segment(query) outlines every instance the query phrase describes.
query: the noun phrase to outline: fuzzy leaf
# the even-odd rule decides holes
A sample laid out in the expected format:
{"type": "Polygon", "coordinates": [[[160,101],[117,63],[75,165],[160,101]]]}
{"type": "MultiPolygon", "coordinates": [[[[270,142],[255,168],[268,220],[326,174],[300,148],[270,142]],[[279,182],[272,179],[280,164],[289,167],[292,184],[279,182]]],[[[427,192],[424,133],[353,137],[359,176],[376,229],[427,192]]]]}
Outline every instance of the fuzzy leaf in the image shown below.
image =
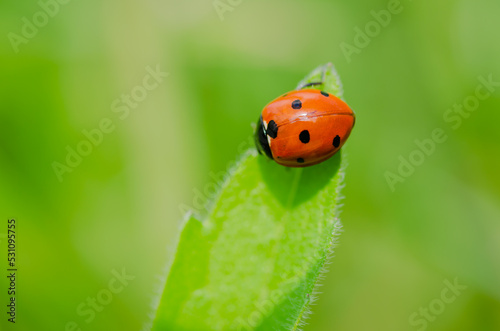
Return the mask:
{"type": "MultiPolygon", "coordinates": [[[[336,238],[341,228],[338,218],[338,212],[345,165],[339,152],[327,161],[313,167],[292,169],[283,167],[259,155],[253,150],[245,154],[224,183],[210,213],[201,220],[191,216],[186,223],[180,237],[177,253],[169,274],[153,327],[157,331],[254,330],[298,330],[309,310],[309,306],[315,298],[315,289],[330,255],[336,238]]],[[[313,71],[302,83],[317,82],[325,69],[325,86],[313,86],[341,97],[341,86],[333,66],[329,64],[313,71]]]]}

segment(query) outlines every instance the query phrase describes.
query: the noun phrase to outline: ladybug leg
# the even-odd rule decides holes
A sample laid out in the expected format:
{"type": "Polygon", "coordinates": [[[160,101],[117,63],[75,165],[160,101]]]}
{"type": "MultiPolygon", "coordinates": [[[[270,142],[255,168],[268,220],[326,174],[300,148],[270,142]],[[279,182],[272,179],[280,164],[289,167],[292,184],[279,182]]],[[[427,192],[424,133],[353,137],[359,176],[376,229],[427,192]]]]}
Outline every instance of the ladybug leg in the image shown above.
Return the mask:
{"type": "Polygon", "coordinates": [[[307,87],[318,85],[323,85],[325,81],[326,72],[327,70],[327,66],[324,66],[322,71],[321,80],[322,81],[317,82],[313,82],[301,85],[297,88],[298,90],[303,89],[307,87]]]}
{"type": "Polygon", "coordinates": [[[303,89],[307,87],[313,86],[316,85],[321,85],[324,83],[322,82],[312,82],[310,83],[304,84],[298,87],[298,90],[303,89]]]}

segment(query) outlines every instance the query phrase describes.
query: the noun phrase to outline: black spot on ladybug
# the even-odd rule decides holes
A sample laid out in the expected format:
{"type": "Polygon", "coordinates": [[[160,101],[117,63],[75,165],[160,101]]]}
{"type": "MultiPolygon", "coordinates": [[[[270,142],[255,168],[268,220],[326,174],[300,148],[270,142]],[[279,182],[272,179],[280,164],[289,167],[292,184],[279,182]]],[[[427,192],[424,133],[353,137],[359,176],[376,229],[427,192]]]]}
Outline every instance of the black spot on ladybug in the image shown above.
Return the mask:
{"type": "Polygon", "coordinates": [[[299,163],[303,163],[306,161],[302,158],[298,158],[297,161],[299,163]]]}
{"type": "Polygon", "coordinates": [[[308,130],[304,130],[299,134],[299,138],[301,142],[305,144],[310,142],[310,135],[308,130]]]}
{"type": "Polygon", "coordinates": [[[267,131],[267,135],[274,139],[277,137],[278,131],[278,127],[274,120],[271,120],[268,124],[267,131]]]}
{"type": "Polygon", "coordinates": [[[326,92],[322,91],[320,92],[323,96],[328,97],[329,97],[329,94],[326,92]]]}
{"type": "Polygon", "coordinates": [[[294,100],[292,103],[292,108],[295,109],[301,109],[302,107],[302,103],[301,101],[297,99],[298,100],[294,100]]]}
{"type": "Polygon", "coordinates": [[[341,136],[337,135],[336,136],[333,140],[333,146],[336,148],[338,148],[340,144],[340,137],[341,136]]]}

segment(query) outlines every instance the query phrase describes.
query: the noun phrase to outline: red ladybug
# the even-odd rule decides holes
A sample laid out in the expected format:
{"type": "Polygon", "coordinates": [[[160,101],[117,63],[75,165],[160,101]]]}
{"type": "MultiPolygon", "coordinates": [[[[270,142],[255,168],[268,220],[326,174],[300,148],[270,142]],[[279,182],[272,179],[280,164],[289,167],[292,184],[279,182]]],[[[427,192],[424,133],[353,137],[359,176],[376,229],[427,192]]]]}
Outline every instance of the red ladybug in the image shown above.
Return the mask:
{"type": "Polygon", "coordinates": [[[344,101],[333,95],[317,89],[304,89],[290,92],[274,100],[265,107],[260,118],[255,134],[255,139],[258,151],[284,166],[291,167],[305,167],[317,164],[326,160],[335,154],[343,145],[349,136],[355,122],[355,114],[344,101]]]}

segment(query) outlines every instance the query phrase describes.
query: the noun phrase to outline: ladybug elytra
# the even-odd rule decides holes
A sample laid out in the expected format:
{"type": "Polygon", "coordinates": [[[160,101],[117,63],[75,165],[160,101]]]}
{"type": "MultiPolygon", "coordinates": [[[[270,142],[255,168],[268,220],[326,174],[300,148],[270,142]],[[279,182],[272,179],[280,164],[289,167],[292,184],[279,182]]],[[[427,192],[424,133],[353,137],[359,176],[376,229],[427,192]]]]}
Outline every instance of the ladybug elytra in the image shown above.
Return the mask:
{"type": "Polygon", "coordinates": [[[255,138],[258,151],[281,165],[289,167],[305,167],[317,164],[330,158],[340,149],[348,138],[355,123],[355,114],[344,101],[333,95],[317,89],[303,89],[289,92],[269,103],[263,110],[256,129],[255,138]]]}

